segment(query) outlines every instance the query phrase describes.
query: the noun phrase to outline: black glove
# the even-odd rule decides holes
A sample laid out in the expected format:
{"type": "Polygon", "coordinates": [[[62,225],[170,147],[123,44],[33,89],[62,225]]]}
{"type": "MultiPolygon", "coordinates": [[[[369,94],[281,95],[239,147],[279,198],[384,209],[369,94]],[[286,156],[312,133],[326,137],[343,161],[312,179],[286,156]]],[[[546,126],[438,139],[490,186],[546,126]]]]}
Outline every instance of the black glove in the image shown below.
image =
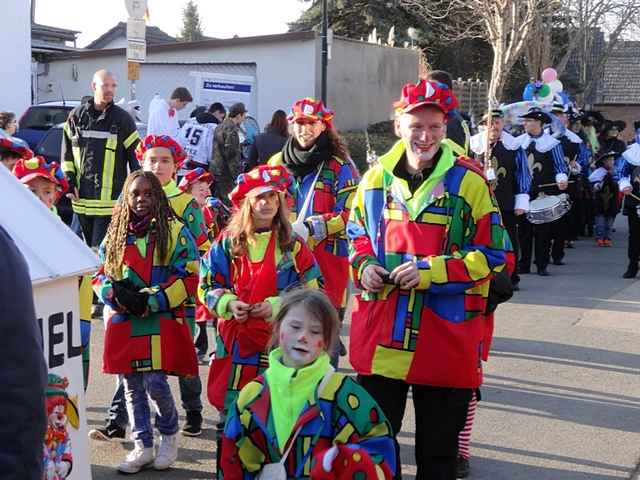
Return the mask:
{"type": "Polygon", "coordinates": [[[138,292],[128,279],[123,281],[115,281],[112,283],[116,302],[124,308],[130,313],[137,316],[143,316],[147,309],[148,293],[138,292]]]}
{"type": "Polygon", "coordinates": [[[634,122],[634,129],[636,130],[640,129],[640,120],[634,122]]]}

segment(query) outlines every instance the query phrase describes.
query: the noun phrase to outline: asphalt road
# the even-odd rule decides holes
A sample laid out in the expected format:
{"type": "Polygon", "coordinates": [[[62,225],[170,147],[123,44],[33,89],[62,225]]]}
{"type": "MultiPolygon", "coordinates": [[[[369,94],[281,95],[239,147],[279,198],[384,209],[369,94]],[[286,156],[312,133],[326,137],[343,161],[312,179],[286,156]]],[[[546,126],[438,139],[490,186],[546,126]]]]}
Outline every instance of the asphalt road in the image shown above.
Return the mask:
{"type": "MultiPolygon", "coordinates": [[[[626,219],[619,216],[613,248],[597,248],[591,238],[576,242],[576,249],[567,250],[566,266],[550,267],[551,277],[523,276],[520,293],[498,310],[492,354],[485,370],[486,374],[472,439],[471,478],[475,480],[588,480],[601,480],[638,478],[634,472],[640,458],[640,282],[619,278],[626,266],[626,219]]],[[[214,479],[215,459],[214,425],[218,415],[208,405],[205,409],[205,430],[200,438],[180,438],[179,460],[171,470],[164,472],[142,471],[136,479],[214,479]]],[[[88,393],[88,428],[102,425],[113,388],[114,377],[100,373],[103,334],[101,321],[94,319],[91,377],[88,393]]],[[[120,444],[90,441],[93,479],[115,478],[115,467],[132,447],[130,443],[120,444]]],[[[404,478],[416,478],[413,451],[414,416],[412,406],[408,405],[401,438],[404,478]]],[[[200,366],[200,375],[206,385],[207,366],[200,366]]],[[[172,383],[175,398],[179,399],[177,383],[173,378],[172,383]]],[[[347,359],[342,359],[341,367],[348,369],[347,359]]]]}

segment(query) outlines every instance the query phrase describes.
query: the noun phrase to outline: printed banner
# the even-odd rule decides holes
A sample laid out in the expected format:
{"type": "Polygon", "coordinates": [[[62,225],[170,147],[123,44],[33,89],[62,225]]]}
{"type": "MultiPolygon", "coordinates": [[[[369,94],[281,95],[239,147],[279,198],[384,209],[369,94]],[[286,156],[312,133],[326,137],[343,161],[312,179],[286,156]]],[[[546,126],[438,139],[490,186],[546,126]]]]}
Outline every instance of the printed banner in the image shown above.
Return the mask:
{"type": "Polygon", "coordinates": [[[42,333],[44,357],[49,369],[46,403],[48,424],[43,446],[44,480],[91,480],[91,474],[87,430],[86,408],[83,381],[82,349],[79,312],[79,285],[77,277],[65,277],[34,286],[34,299],[38,321],[42,333]]]}

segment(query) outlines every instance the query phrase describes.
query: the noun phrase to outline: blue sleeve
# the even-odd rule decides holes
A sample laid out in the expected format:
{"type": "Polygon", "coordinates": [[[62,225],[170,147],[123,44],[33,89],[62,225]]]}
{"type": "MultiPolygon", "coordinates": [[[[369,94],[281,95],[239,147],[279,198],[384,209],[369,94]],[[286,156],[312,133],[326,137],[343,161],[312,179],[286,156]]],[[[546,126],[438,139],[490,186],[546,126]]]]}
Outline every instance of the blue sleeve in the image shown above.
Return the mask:
{"type": "Polygon", "coordinates": [[[517,188],[517,194],[524,194],[529,193],[532,182],[531,174],[529,169],[528,160],[525,151],[521,148],[519,148],[516,153],[516,166],[517,188]]]}
{"type": "Polygon", "coordinates": [[[550,151],[552,155],[554,163],[554,169],[556,174],[566,174],[568,173],[563,151],[561,144],[558,144],[550,151]]]}
{"type": "Polygon", "coordinates": [[[588,177],[589,173],[590,159],[590,153],[585,144],[580,142],[579,146],[578,163],[581,167],[581,171],[584,176],[588,177]]]}
{"type": "MultiPolygon", "coordinates": [[[[628,162],[627,161],[623,161],[618,171],[619,173],[619,177],[620,179],[625,178],[630,178],[632,174],[635,167],[628,162]]],[[[618,159],[617,158],[616,161],[616,165],[618,161],[618,159]]]]}

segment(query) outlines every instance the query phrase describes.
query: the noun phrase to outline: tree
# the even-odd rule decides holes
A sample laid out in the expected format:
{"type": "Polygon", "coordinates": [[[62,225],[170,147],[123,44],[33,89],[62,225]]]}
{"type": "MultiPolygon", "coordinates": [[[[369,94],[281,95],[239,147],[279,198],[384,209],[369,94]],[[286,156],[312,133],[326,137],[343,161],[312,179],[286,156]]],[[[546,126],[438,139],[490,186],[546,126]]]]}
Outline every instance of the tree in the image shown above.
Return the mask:
{"type": "Polygon", "coordinates": [[[502,97],[504,88],[510,71],[521,56],[526,45],[532,38],[535,22],[539,15],[544,15],[552,8],[557,8],[560,0],[399,0],[402,5],[416,12],[428,22],[441,22],[443,26],[442,34],[452,41],[468,38],[478,38],[486,40],[491,46],[493,53],[489,91],[490,102],[497,105],[502,97]]]}
{"type": "Polygon", "coordinates": [[[200,18],[197,7],[192,0],[189,0],[183,9],[183,26],[181,31],[180,40],[186,42],[200,40],[204,38],[200,18]]]}

